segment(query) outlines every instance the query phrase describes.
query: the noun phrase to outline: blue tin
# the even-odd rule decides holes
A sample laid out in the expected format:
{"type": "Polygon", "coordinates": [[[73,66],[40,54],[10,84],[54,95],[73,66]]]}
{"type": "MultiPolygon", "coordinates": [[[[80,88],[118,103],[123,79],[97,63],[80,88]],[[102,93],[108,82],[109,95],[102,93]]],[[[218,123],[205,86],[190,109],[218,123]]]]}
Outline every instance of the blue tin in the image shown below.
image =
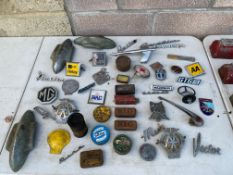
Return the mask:
{"type": "Polygon", "coordinates": [[[91,134],[91,138],[94,143],[98,145],[102,145],[106,143],[107,143],[110,138],[110,132],[109,128],[105,127],[107,126],[102,125],[98,125],[92,130],[91,134]]]}

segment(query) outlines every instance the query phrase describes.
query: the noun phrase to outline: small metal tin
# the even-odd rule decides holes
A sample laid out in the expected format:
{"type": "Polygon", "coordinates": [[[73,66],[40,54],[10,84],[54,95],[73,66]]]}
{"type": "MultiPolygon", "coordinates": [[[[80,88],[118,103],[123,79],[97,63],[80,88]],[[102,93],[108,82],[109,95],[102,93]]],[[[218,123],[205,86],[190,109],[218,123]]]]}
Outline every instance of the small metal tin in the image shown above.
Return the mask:
{"type": "Polygon", "coordinates": [[[128,85],[116,85],[115,88],[115,94],[118,95],[131,95],[135,94],[135,85],[134,84],[130,84],[128,85]]]}
{"type": "Polygon", "coordinates": [[[116,106],[115,111],[114,113],[116,117],[123,118],[133,118],[135,117],[137,112],[136,109],[137,108],[127,108],[121,107],[117,107],[116,106]]]}
{"type": "Polygon", "coordinates": [[[62,85],[62,89],[65,94],[66,95],[70,95],[77,91],[79,88],[79,82],[73,79],[67,79],[69,80],[65,80],[62,85]]]}
{"type": "Polygon", "coordinates": [[[146,143],[146,144],[141,145],[139,151],[141,158],[146,161],[151,161],[155,159],[156,155],[156,150],[155,146],[154,146],[151,144],[146,143]]]}
{"type": "Polygon", "coordinates": [[[130,79],[130,77],[126,75],[118,74],[116,78],[117,82],[122,83],[128,83],[130,79]]]}
{"type": "Polygon", "coordinates": [[[68,118],[67,123],[70,127],[73,132],[74,136],[79,138],[83,137],[87,134],[88,130],[88,129],[83,116],[82,114],[77,112],[73,112],[68,118]]]}
{"type": "Polygon", "coordinates": [[[137,128],[137,121],[133,120],[115,120],[114,125],[115,130],[119,130],[130,131],[135,131],[137,128]]]}
{"type": "Polygon", "coordinates": [[[92,57],[90,61],[91,61],[93,66],[106,66],[107,64],[107,56],[106,52],[92,52],[92,57]]]}
{"type": "Polygon", "coordinates": [[[46,87],[42,88],[38,93],[37,96],[38,100],[42,103],[40,104],[50,104],[56,100],[58,96],[58,92],[56,88],[52,87],[46,87]]]}
{"type": "Polygon", "coordinates": [[[93,115],[96,121],[99,122],[104,122],[108,121],[111,115],[111,108],[107,106],[99,106],[95,108],[93,112],[93,115]]]}
{"type": "Polygon", "coordinates": [[[174,65],[172,66],[171,67],[171,71],[176,74],[181,74],[182,72],[182,68],[180,66],[174,65]]]}
{"type": "Polygon", "coordinates": [[[99,149],[97,150],[84,151],[80,153],[80,167],[82,168],[86,168],[95,167],[103,165],[104,161],[103,155],[103,151],[99,149]]]}
{"type": "Polygon", "coordinates": [[[110,132],[109,128],[105,127],[107,126],[102,125],[98,125],[92,130],[91,134],[91,138],[94,143],[98,145],[102,145],[108,142],[110,138],[110,132]]]}
{"type": "Polygon", "coordinates": [[[128,105],[135,104],[139,102],[139,99],[136,98],[132,95],[115,95],[115,104],[128,105]]]}
{"type": "Polygon", "coordinates": [[[131,60],[128,56],[124,55],[119,55],[121,56],[117,57],[116,62],[116,66],[119,71],[125,72],[129,70],[131,65],[131,60]]]}
{"type": "Polygon", "coordinates": [[[122,134],[118,135],[114,138],[113,143],[113,145],[115,152],[121,155],[125,155],[129,153],[132,147],[132,142],[130,138],[126,135],[125,134],[122,134]]]}

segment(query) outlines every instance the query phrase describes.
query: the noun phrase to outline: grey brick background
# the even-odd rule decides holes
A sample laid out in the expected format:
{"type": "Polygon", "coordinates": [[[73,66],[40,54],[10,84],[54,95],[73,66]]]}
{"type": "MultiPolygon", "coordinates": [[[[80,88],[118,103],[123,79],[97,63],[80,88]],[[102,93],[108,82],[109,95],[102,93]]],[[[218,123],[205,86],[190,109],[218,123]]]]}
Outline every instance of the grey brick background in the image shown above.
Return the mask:
{"type": "Polygon", "coordinates": [[[65,9],[68,15],[72,30],[74,35],[193,35],[197,37],[202,38],[210,34],[233,34],[233,0],[64,0],[65,9]]]}
{"type": "Polygon", "coordinates": [[[233,0],[0,0],[0,36],[37,36],[82,35],[192,35],[201,38],[211,34],[233,34],[233,0]]]}

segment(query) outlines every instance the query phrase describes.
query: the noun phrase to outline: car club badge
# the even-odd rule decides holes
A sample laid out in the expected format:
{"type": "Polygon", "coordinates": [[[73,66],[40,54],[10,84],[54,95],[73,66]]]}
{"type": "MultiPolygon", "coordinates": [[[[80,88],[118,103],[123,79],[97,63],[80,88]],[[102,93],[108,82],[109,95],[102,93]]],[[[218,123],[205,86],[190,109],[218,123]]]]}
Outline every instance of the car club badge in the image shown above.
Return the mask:
{"type": "Polygon", "coordinates": [[[43,88],[38,92],[37,97],[39,101],[43,104],[49,104],[56,100],[58,96],[58,92],[57,89],[56,89],[53,87],[45,87],[43,88]]]}
{"type": "Polygon", "coordinates": [[[201,111],[206,115],[212,115],[214,112],[214,107],[212,99],[199,98],[199,102],[201,111]]]}

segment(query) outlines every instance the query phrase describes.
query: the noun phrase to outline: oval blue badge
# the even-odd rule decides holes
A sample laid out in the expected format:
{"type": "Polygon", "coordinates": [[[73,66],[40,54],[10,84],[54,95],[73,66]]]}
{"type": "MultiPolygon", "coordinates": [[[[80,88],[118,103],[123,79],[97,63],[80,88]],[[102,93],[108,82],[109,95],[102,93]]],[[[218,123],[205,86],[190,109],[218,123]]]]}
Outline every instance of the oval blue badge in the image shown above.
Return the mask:
{"type": "Polygon", "coordinates": [[[107,126],[102,125],[98,125],[92,130],[91,134],[91,138],[94,143],[98,145],[102,145],[106,143],[107,143],[110,138],[110,132],[109,128],[105,127],[107,126]]]}

